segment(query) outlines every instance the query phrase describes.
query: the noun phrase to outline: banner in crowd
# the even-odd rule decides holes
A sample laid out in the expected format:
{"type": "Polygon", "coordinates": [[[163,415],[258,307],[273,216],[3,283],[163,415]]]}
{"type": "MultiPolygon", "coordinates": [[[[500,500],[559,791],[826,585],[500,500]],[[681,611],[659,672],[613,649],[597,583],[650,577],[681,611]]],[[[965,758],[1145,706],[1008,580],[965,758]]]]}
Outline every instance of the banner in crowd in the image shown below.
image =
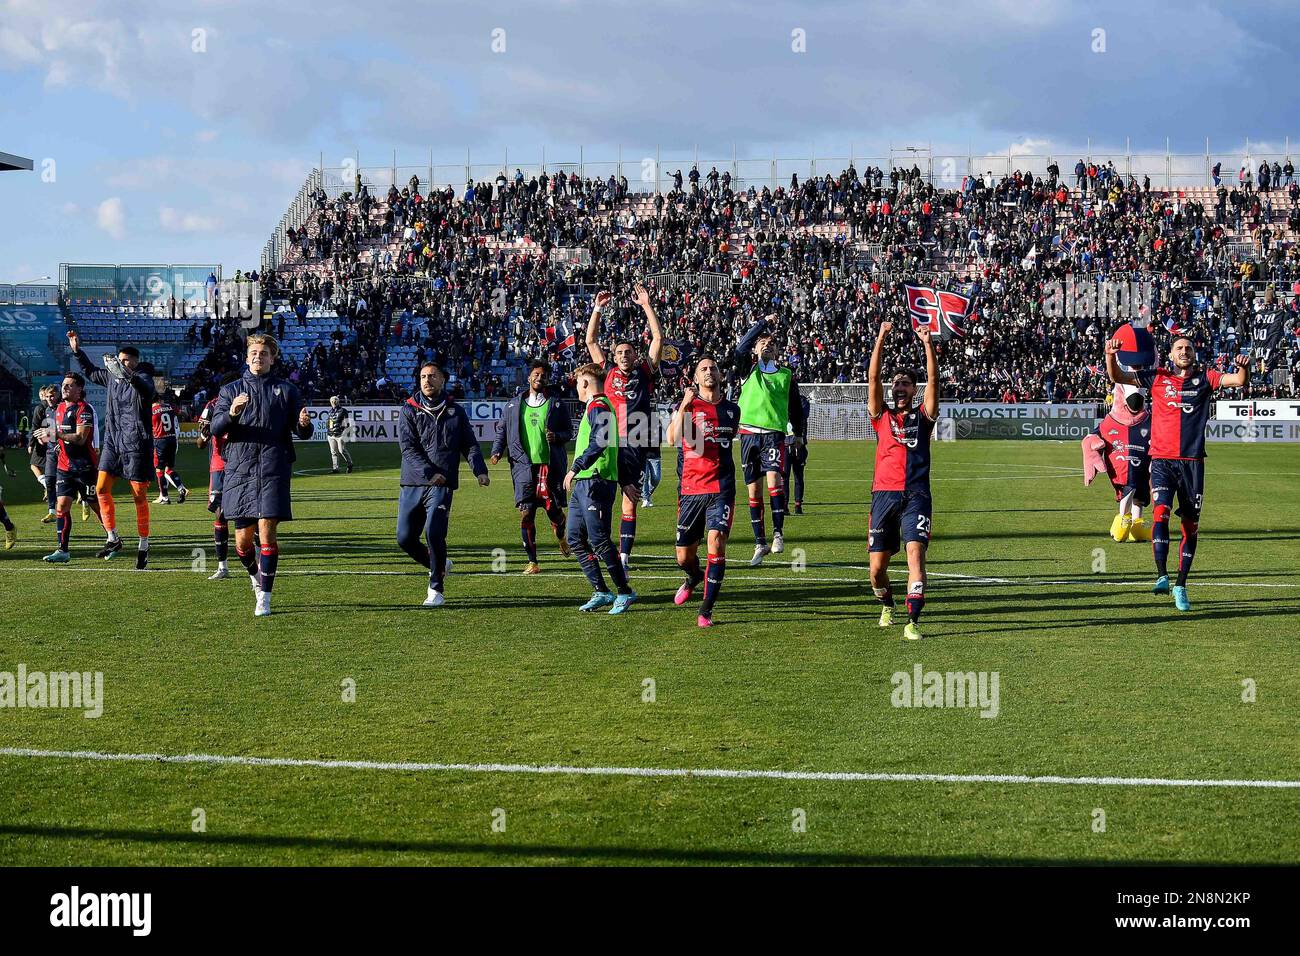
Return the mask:
{"type": "Polygon", "coordinates": [[[940,403],[940,416],[959,419],[1026,420],[1057,419],[1062,418],[1096,420],[1100,409],[1100,403],[1053,404],[1049,403],[940,403]]]}
{"type": "Polygon", "coordinates": [[[1287,313],[1281,310],[1256,312],[1251,323],[1251,360],[1263,363],[1265,371],[1272,371],[1280,357],[1280,349],[1287,313]]]}
{"type": "Polygon", "coordinates": [[[973,298],[960,293],[923,286],[907,284],[905,288],[908,308],[911,315],[914,330],[926,327],[941,340],[964,336],[973,298]]]}
{"type": "Polygon", "coordinates": [[[9,303],[17,305],[56,305],[58,300],[58,285],[36,285],[26,284],[20,285],[0,284],[0,303],[9,303]]]}
{"type": "Polygon", "coordinates": [[[1271,422],[1286,421],[1300,421],[1300,399],[1294,400],[1258,400],[1216,401],[1215,406],[1215,419],[1222,421],[1250,420],[1271,422]]]}
{"type": "Polygon", "coordinates": [[[662,373],[669,377],[675,377],[688,368],[691,360],[693,350],[690,342],[675,340],[664,340],[660,362],[662,373]]]}
{"type": "Polygon", "coordinates": [[[544,333],[545,343],[550,350],[559,354],[566,360],[572,359],[575,351],[576,337],[573,320],[567,317],[563,317],[554,324],[545,328],[544,333]]]}
{"type": "MultiPolygon", "coordinates": [[[[353,442],[395,442],[399,439],[397,429],[402,406],[345,406],[351,417],[345,440],[353,442]]],[[[495,437],[496,423],[503,413],[506,402],[490,400],[467,400],[458,403],[467,415],[479,441],[492,441],[495,437]]],[[[326,421],[331,410],[328,405],[308,406],[309,416],[315,428],[311,441],[325,442],[326,438],[326,421]]]]}

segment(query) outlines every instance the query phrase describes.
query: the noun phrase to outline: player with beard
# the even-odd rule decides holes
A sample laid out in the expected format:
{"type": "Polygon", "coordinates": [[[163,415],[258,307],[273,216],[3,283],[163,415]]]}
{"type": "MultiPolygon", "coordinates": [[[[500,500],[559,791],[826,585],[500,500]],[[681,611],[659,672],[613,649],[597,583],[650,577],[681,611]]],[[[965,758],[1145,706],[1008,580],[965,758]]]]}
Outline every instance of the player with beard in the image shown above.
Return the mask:
{"type": "Polygon", "coordinates": [[[586,334],[586,344],[592,362],[602,368],[605,374],[603,393],[617,417],[620,450],[618,483],[623,489],[619,549],[620,559],[625,568],[629,565],[636,533],[638,503],[648,448],[658,443],[657,421],[652,402],[663,346],[662,330],[645,285],[636,284],[634,301],[642,309],[651,337],[646,359],[641,360],[635,343],[628,338],[615,342],[612,362],[607,361],[607,355],[597,341],[601,315],[612,299],[610,292],[603,291],[596,294],[586,334]],[[638,489],[629,494],[626,488],[638,489]]]}
{"type": "Polygon", "coordinates": [[[1109,341],[1106,350],[1107,374],[1113,383],[1147,388],[1151,406],[1150,468],[1153,507],[1152,540],[1157,579],[1153,587],[1154,594],[1166,594],[1171,591],[1167,570],[1171,508],[1177,495],[1181,537],[1177,578],[1172,590],[1176,609],[1190,612],[1186,583],[1195,555],[1204,487],[1205,435],[1213,393],[1218,389],[1243,387],[1249,380],[1249,361],[1245,354],[1236,358],[1236,371],[1228,374],[1199,366],[1194,342],[1184,335],[1174,338],[1169,354],[1170,366],[1127,372],[1119,366],[1118,356],[1121,346],[1119,338],[1109,341]]]}
{"type": "Polygon", "coordinates": [[[931,535],[932,503],[930,489],[930,439],[939,415],[939,383],[936,352],[929,328],[921,327],[915,332],[924,345],[927,369],[927,386],[922,407],[915,407],[917,377],[911,370],[898,370],[892,377],[892,408],[886,406],[881,376],[882,350],[893,323],[883,321],[870,359],[868,409],[877,440],[870,513],[869,542],[870,575],[873,592],[883,606],[879,622],[880,627],[892,626],[895,603],[888,573],[889,561],[903,544],[908,564],[907,623],[903,635],[910,640],[921,639],[918,623],[925,602],[926,552],[931,535]]]}

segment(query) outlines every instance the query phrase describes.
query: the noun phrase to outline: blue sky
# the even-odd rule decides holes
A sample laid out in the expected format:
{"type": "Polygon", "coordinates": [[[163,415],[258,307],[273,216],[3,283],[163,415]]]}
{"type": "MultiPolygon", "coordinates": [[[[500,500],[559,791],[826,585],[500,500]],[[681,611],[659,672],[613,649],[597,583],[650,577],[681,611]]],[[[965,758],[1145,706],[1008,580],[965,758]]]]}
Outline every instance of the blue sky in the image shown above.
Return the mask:
{"type": "Polygon", "coordinates": [[[1239,157],[1248,139],[1257,151],[1280,151],[1288,134],[1299,141],[1300,85],[1295,82],[1294,38],[1300,34],[1300,5],[1277,2],[1033,2],[1029,0],[902,2],[680,2],[568,0],[358,3],[328,0],[305,4],[222,0],[194,3],[145,0],[0,0],[0,150],[35,159],[36,172],[0,175],[0,283],[57,274],[58,262],[222,262],[228,271],[257,264],[262,245],[321,152],[331,167],[359,151],[363,165],[427,165],[431,148],[436,162],[493,161],[564,161],[614,159],[620,147],[630,175],[658,146],[682,166],[697,146],[703,158],[744,157],[885,156],[891,143],[931,143],[935,152],[1052,153],[1069,166],[1090,138],[1095,151],[1162,151],[1168,136],[1175,152],[1202,153],[1207,135],[1216,154],[1239,157]]]}

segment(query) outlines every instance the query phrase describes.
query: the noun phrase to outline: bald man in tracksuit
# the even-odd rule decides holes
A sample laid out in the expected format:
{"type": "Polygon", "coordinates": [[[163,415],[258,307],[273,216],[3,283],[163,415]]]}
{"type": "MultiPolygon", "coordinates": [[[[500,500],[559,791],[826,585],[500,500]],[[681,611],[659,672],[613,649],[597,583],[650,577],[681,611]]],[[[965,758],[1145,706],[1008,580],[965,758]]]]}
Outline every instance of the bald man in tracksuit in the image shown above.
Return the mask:
{"type": "Polygon", "coordinates": [[[429,583],[424,607],[438,607],[444,603],[443,587],[447,561],[446,541],[453,495],[458,486],[459,460],[464,456],[481,486],[489,486],[488,471],[475,433],[465,412],[444,391],[445,375],[437,364],[427,363],[419,369],[419,384],[401,408],[397,434],[402,457],[397,532],[398,545],[418,563],[429,569],[429,583]]]}

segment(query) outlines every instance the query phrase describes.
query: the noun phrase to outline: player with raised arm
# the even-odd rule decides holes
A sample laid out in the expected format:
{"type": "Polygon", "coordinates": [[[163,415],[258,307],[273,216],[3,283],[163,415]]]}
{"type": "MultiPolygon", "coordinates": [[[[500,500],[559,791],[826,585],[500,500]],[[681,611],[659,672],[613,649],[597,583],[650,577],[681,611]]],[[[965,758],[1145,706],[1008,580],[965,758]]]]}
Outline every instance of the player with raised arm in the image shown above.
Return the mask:
{"type": "MultiPolygon", "coordinates": [[[[593,596],[579,608],[583,611],[593,611],[609,605],[609,614],[623,614],[637,596],[630,586],[626,566],[614,550],[610,535],[613,508],[619,491],[620,465],[619,424],[613,403],[603,393],[603,384],[607,377],[604,369],[596,363],[588,363],[575,370],[575,383],[579,399],[585,404],[575,448],[575,457],[565,476],[564,489],[570,494],[567,535],[569,545],[593,589],[593,596]],[[607,591],[600,565],[605,563],[618,594],[607,591]]],[[[624,485],[623,494],[636,494],[636,486],[624,485]]]]}
{"type": "Polygon", "coordinates": [[[768,553],[781,553],[784,549],[783,529],[786,510],[786,493],[784,481],[787,425],[793,428],[795,446],[806,442],[806,426],[798,386],[791,367],[779,363],[774,326],[775,315],[770,315],[754,324],[736,344],[734,359],[741,384],[739,394],[742,474],[748,491],[750,519],[756,545],[750,567],[758,566],[768,553]],[[773,538],[769,548],[764,527],[763,486],[764,472],[772,514],[773,538]]]}
{"type": "Polygon", "coordinates": [[[129,480],[135,507],[139,539],[136,568],[144,570],[148,562],[150,519],[148,489],[153,479],[152,408],[156,390],[151,377],[139,371],[140,352],[132,346],[120,346],[116,356],[104,355],[104,368],[97,368],[81,348],[79,334],[69,329],[67,336],[70,348],[88,380],[105,387],[107,394],[102,448],[99,458],[96,492],[101,518],[108,532],[107,542],[97,556],[109,560],[123,549],[116,527],[113,486],[117,477],[129,480]]]}
{"type": "Polygon", "coordinates": [[[520,531],[528,562],[523,573],[529,575],[540,573],[536,540],[536,512],[540,507],[549,519],[561,553],[566,558],[570,553],[565,537],[566,520],[562,504],[562,482],[567,466],[566,446],[572,434],[572,424],[562,402],[548,392],[549,364],[541,358],[530,362],[527,388],[519,392],[505,407],[502,417],[498,419],[490,460],[495,465],[504,453],[510,467],[516,507],[520,515],[520,531]]]}
{"type": "Polygon", "coordinates": [[[278,565],[278,524],[292,519],[291,484],[295,437],[305,441],[315,431],[297,386],[273,371],[280,347],[271,335],[253,332],[246,339],[246,368],[241,378],[220,388],[212,416],[210,435],[225,440],[222,511],[235,522],[236,554],[249,576],[255,599],[254,617],[271,614],[271,598],[278,565]],[[254,548],[254,534],[260,541],[260,549],[254,548]]]}
{"type": "Polygon", "coordinates": [[[927,383],[921,408],[914,407],[918,381],[914,372],[900,369],[892,377],[892,408],[886,406],[881,375],[882,347],[893,326],[888,320],[881,324],[872,353],[869,369],[868,410],[877,441],[870,510],[869,543],[870,577],[874,595],[883,605],[879,622],[880,627],[892,626],[895,603],[888,573],[890,558],[904,545],[908,566],[907,623],[903,635],[909,640],[922,639],[918,624],[925,603],[926,553],[931,536],[932,502],[930,487],[930,440],[939,415],[939,383],[936,352],[929,328],[916,329],[926,353],[927,383]]]}
{"type": "Polygon", "coordinates": [[[152,430],[154,450],[154,465],[159,494],[153,503],[170,505],[169,484],[178,491],[179,503],[184,504],[189,492],[175,468],[180,428],[179,410],[160,391],[152,406],[152,430]]]}
{"type": "Polygon", "coordinates": [[[697,621],[699,628],[713,625],[713,610],[725,574],[726,544],[734,517],[736,485],[732,445],[739,428],[740,408],[723,395],[721,371],[711,355],[697,358],[692,386],[688,386],[668,428],[668,443],[680,444],[681,473],[677,522],[676,559],[687,578],[675,593],[674,604],[685,604],[701,581],[706,586],[697,621]],[[701,569],[698,554],[699,544],[707,537],[707,571],[701,569]]]}
{"type": "Polygon", "coordinates": [[[1167,570],[1171,508],[1176,495],[1181,527],[1181,543],[1176,582],[1172,589],[1174,602],[1179,611],[1191,611],[1186,586],[1195,554],[1204,489],[1205,434],[1213,394],[1217,389],[1243,387],[1249,380],[1249,359],[1244,355],[1236,357],[1236,372],[1224,373],[1197,364],[1195,344],[1186,336],[1176,336],[1169,351],[1170,366],[1129,372],[1121,368],[1117,357],[1122,343],[1114,338],[1106,346],[1107,372],[1111,382],[1147,388],[1151,407],[1150,469],[1153,507],[1151,537],[1157,578],[1152,593],[1167,594],[1171,590],[1167,570]]]}
{"type": "Polygon", "coordinates": [[[625,568],[629,564],[636,533],[638,504],[648,448],[659,441],[653,397],[663,346],[663,333],[645,285],[636,284],[634,301],[642,309],[651,337],[646,360],[641,360],[635,343],[627,338],[615,343],[612,363],[598,342],[601,314],[613,297],[605,290],[596,294],[586,333],[586,345],[592,362],[600,366],[605,374],[603,393],[617,417],[620,448],[618,484],[624,489],[619,547],[620,558],[625,568]],[[638,489],[630,494],[625,490],[630,487],[638,489]]]}
{"type": "Polygon", "coordinates": [[[47,441],[57,444],[57,549],[42,560],[52,563],[66,563],[70,561],[71,505],[78,495],[89,490],[93,485],[96,475],[97,457],[93,444],[95,420],[91,407],[84,401],[86,379],[74,372],[68,372],[62,383],[62,401],[55,410],[52,432],[47,432],[47,441]]]}
{"type": "Polygon", "coordinates": [[[351,413],[342,406],[340,396],[336,395],[330,398],[330,409],[326,418],[326,432],[331,462],[331,474],[337,474],[339,469],[339,459],[342,458],[349,474],[353,472],[353,460],[346,448],[348,434],[351,424],[351,413]]]}
{"type": "Polygon", "coordinates": [[[397,542],[410,557],[430,571],[424,608],[444,605],[444,578],[450,564],[447,558],[447,536],[454,492],[458,487],[460,458],[466,458],[481,487],[491,483],[476,435],[464,410],[445,392],[446,375],[437,363],[427,362],[418,369],[418,385],[401,408],[398,429],[401,463],[397,542]]]}

